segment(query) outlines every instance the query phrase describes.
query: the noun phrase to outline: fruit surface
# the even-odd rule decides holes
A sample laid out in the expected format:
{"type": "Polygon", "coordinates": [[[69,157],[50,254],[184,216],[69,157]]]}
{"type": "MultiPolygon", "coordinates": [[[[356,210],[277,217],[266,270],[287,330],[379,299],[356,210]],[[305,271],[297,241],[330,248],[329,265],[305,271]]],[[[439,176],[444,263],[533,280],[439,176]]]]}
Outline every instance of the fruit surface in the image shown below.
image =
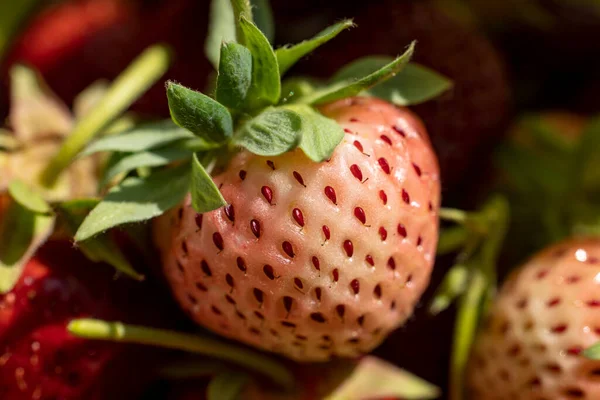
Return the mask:
{"type": "Polygon", "coordinates": [[[197,322],[223,335],[300,360],[326,360],[333,356],[354,356],[370,351],[411,315],[414,306],[428,283],[435,255],[440,189],[438,166],[423,125],[412,113],[376,99],[350,98],[322,107],[323,114],[336,120],[346,131],[345,137],[328,162],[313,163],[299,150],[277,157],[265,158],[242,152],[235,155],[226,170],[214,179],[229,206],[198,216],[187,199],[182,209],[172,214],[172,234],[159,222],[159,247],[163,247],[163,265],[177,299],[197,322]]]}
{"type": "MultiPolygon", "coordinates": [[[[119,320],[128,319],[133,305],[138,304],[135,296],[140,294],[139,288],[132,287],[131,282],[123,283],[123,278],[115,280],[110,268],[104,265],[90,263],[67,242],[50,242],[40,249],[36,256],[29,261],[16,286],[7,294],[0,296],[0,398],[10,400],[50,399],[55,398],[69,400],[84,399],[126,398],[143,379],[140,366],[136,367],[140,376],[133,377],[129,369],[136,363],[128,357],[133,355],[126,346],[107,342],[96,342],[74,337],[67,332],[66,326],[72,318],[89,317],[119,320]]],[[[144,319],[149,313],[137,308],[133,318],[144,319]]],[[[155,308],[155,317],[161,313],[155,308]]]]}
{"type": "MultiPolygon", "coordinates": [[[[360,57],[379,55],[396,56],[400,46],[415,39],[418,44],[413,61],[429,67],[451,79],[455,86],[445,94],[425,103],[411,107],[423,120],[439,158],[444,188],[453,189],[457,183],[468,181],[480,171],[475,167],[468,169],[474,163],[479,164],[486,158],[481,156],[483,150],[490,150],[490,146],[505,131],[504,126],[510,107],[510,97],[508,81],[501,58],[489,42],[479,33],[456,22],[441,11],[431,1],[408,1],[380,0],[369,2],[344,2],[343,6],[325,9],[330,11],[326,24],[342,17],[353,17],[358,28],[345,33],[331,43],[318,50],[297,67],[295,72],[312,76],[329,77],[347,63],[360,57]]],[[[292,21],[298,22],[298,13],[289,14],[289,24],[282,22],[280,30],[282,36],[288,33],[289,37],[280,38],[285,42],[295,39],[292,21]]],[[[307,22],[300,26],[313,26],[307,22]]]]}
{"type": "Polygon", "coordinates": [[[597,277],[600,272],[600,239],[572,239],[549,247],[535,256],[511,276],[504,285],[492,309],[490,317],[479,336],[474,347],[468,380],[475,399],[595,399],[600,397],[600,384],[597,377],[600,369],[600,362],[584,358],[582,351],[597,342],[600,338],[598,311],[600,300],[597,277]]]}

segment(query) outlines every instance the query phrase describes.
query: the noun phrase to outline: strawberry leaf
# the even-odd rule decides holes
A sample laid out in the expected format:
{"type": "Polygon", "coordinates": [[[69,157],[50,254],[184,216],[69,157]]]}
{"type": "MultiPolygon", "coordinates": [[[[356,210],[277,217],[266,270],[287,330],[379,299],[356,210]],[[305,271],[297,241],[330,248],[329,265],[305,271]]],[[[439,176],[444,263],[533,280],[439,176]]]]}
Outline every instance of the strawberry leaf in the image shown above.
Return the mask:
{"type": "Polygon", "coordinates": [[[170,112],[173,120],[176,124],[190,131],[208,142],[220,144],[225,142],[232,135],[233,129],[233,121],[231,115],[226,107],[202,93],[186,88],[178,84],[171,82],[167,82],[167,94],[170,112]]]}
{"type": "Polygon", "coordinates": [[[35,252],[47,239],[53,232],[56,216],[37,213],[23,206],[17,202],[13,201],[0,217],[0,257],[0,294],[6,293],[12,289],[19,278],[24,267],[30,258],[35,252]]]}
{"type": "Polygon", "coordinates": [[[436,292],[429,308],[430,314],[435,315],[443,311],[459,296],[465,292],[469,276],[469,271],[467,266],[459,263],[453,266],[446,274],[441,284],[436,290],[436,292]]]}
{"type": "Polygon", "coordinates": [[[337,146],[344,139],[344,132],[342,127],[335,121],[322,115],[309,106],[303,105],[292,105],[287,107],[297,113],[302,119],[302,128],[300,145],[299,146],[310,159],[316,162],[320,162],[329,159],[337,146]]]}
{"type": "Polygon", "coordinates": [[[239,398],[239,396],[244,388],[250,381],[250,379],[248,375],[244,373],[232,371],[224,372],[217,375],[212,379],[210,381],[207,388],[207,400],[235,400],[239,398]]]}
{"type": "Polygon", "coordinates": [[[190,189],[192,198],[192,206],[198,213],[202,213],[214,210],[227,204],[211,177],[200,162],[196,154],[194,154],[192,162],[192,168],[191,185],[190,189]]]}
{"type": "Polygon", "coordinates": [[[364,399],[389,398],[418,399],[436,399],[440,394],[439,389],[418,377],[387,362],[372,356],[366,356],[360,361],[351,374],[335,391],[325,398],[325,400],[364,399]]]}
{"type": "Polygon", "coordinates": [[[414,51],[415,42],[412,42],[405,53],[376,71],[368,75],[358,79],[350,79],[334,83],[331,87],[317,91],[312,95],[302,101],[310,104],[317,105],[331,102],[337,100],[350,97],[355,96],[395,76],[403,69],[410,60],[414,51]]]}
{"type": "MultiPolygon", "coordinates": [[[[369,90],[369,94],[402,106],[419,104],[436,97],[451,88],[452,84],[450,80],[428,68],[410,62],[402,71],[395,76],[369,90]]],[[[341,82],[359,78],[366,75],[374,72],[390,63],[393,59],[390,57],[380,56],[382,57],[366,57],[353,62],[344,67],[333,76],[332,82],[341,82]]]]}
{"type": "Polygon", "coordinates": [[[248,92],[248,106],[253,109],[263,107],[269,105],[277,104],[281,93],[281,86],[279,70],[276,56],[269,42],[262,32],[249,20],[242,16],[239,23],[245,38],[245,45],[251,52],[253,61],[252,66],[252,83],[248,92]]]}
{"type": "Polygon", "coordinates": [[[179,141],[162,147],[140,152],[132,153],[113,153],[110,158],[105,171],[100,186],[104,186],[117,176],[121,174],[126,174],[138,168],[145,167],[156,167],[166,165],[176,161],[190,159],[194,151],[185,145],[191,142],[183,141],[179,141]]]}
{"type": "Polygon", "coordinates": [[[326,43],[337,36],[341,32],[344,30],[355,26],[351,20],[344,20],[327,28],[320,32],[314,37],[312,39],[306,40],[292,46],[285,46],[278,49],[275,52],[279,66],[279,72],[282,76],[299,60],[313,51],[320,46],[326,43]]]}
{"type": "Polygon", "coordinates": [[[219,69],[219,61],[221,50],[221,46],[222,42],[230,42],[236,40],[236,28],[234,14],[230,0],[212,0],[210,10],[210,18],[208,34],[205,44],[205,53],[207,58],[213,65],[215,69],[219,69]]]}
{"type": "Polygon", "coordinates": [[[48,203],[38,193],[23,182],[19,180],[13,180],[8,187],[8,192],[14,200],[22,206],[31,211],[38,214],[48,214],[52,212],[52,209],[48,203]]]}
{"type": "Polygon", "coordinates": [[[242,108],[248,94],[252,81],[252,55],[247,48],[239,44],[231,42],[232,43],[223,43],[221,50],[221,60],[219,66],[219,72],[217,80],[216,99],[224,105],[230,108],[242,108]]]}
{"type": "Polygon", "coordinates": [[[302,123],[302,117],[292,110],[279,108],[268,108],[256,117],[247,121],[233,139],[233,143],[245,148],[255,154],[263,156],[270,156],[282,154],[296,147],[300,141],[303,128],[302,123]]]}
{"type": "MultiPolygon", "coordinates": [[[[164,120],[164,121],[142,124],[118,135],[105,137],[95,141],[86,148],[81,154],[82,158],[98,152],[135,152],[144,151],[163,146],[182,139],[186,139],[195,137],[188,130],[178,126],[171,120],[164,120]]],[[[212,147],[207,142],[207,148],[212,147]]]]}
{"type": "MultiPolygon", "coordinates": [[[[145,277],[138,273],[123,254],[121,250],[108,234],[104,234],[80,243],[78,246],[84,255],[93,262],[104,262],[112,266],[118,271],[136,280],[142,281],[145,277]]],[[[61,218],[71,235],[75,234],[88,212],[99,203],[99,200],[91,199],[80,201],[82,200],[65,202],[58,206],[58,212],[61,218]]]]}
{"type": "Polygon", "coordinates": [[[76,242],[81,242],[109,229],[125,224],[145,221],[158,216],[175,206],[186,196],[189,186],[189,164],[183,164],[177,167],[165,169],[144,178],[131,177],[126,179],[118,186],[112,189],[103,200],[89,214],[79,228],[75,236],[76,242]]]}
{"type": "Polygon", "coordinates": [[[272,43],[274,38],[275,32],[275,27],[272,10],[270,4],[268,0],[250,0],[252,7],[252,11],[253,21],[269,41],[272,43]]]}

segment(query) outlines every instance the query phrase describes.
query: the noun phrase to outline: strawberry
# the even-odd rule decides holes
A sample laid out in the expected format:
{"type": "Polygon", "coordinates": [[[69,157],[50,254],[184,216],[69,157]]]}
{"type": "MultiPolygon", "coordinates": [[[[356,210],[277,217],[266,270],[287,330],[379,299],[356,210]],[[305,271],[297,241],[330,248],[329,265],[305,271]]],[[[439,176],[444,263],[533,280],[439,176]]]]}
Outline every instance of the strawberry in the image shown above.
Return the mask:
{"type": "Polygon", "coordinates": [[[411,112],[376,99],[350,98],[322,107],[323,114],[336,120],[346,131],[344,139],[327,162],[320,164],[312,162],[299,151],[277,157],[260,157],[247,152],[237,154],[224,172],[214,178],[228,205],[213,212],[198,214],[187,200],[175,219],[170,246],[163,256],[164,268],[177,299],[197,322],[221,334],[300,360],[323,360],[335,356],[354,356],[371,350],[392,330],[406,320],[429,280],[437,241],[437,212],[440,202],[438,166],[423,125],[411,112]]]}
{"type": "MultiPolygon", "coordinates": [[[[318,26],[345,16],[356,16],[355,21],[359,28],[351,31],[334,44],[327,45],[297,66],[293,72],[328,78],[343,65],[359,57],[370,55],[396,55],[398,43],[416,39],[419,47],[415,55],[415,61],[442,73],[453,81],[453,88],[447,93],[433,100],[414,106],[413,110],[424,120],[439,159],[444,184],[450,189],[459,183],[472,183],[481,170],[473,166],[483,162],[482,151],[491,149],[491,145],[503,134],[510,106],[510,96],[509,85],[502,60],[489,41],[481,34],[449,17],[431,1],[413,1],[378,0],[367,2],[339,2],[339,7],[318,5],[319,14],[295,11],[288,13],[282,10],[280,40],[286,42],[295,37],[298,26],[307,27],[318,26]]],[[[285,2],[276,2],[274,9],[285,9],[285,2]]]]}
{"type": "Polygon", "coordinates": [[[597,379],[600,363],[585,358],[581,352],[598,340],[597,313],[598,299],[597,276],[600,271],[600,241],[596,239],[571,239],[551,246],[536,255],[510,277],[501,290],[487,321],[473,348],[470,372],[468,379],[475,399],[503,399],[591,399],[600,397],[600,386],[597,379]]]}
{"type": "MultiPolygon", "coordinates": [[[[208,3],[188,0],[132,1],[110,0],[69,0],[50,6],[34,17],[16,39],[4,62],[5,71],[15,63],[23,63],[38,69],[63,100],[70,103],[76,95],[91,83],[99,79],[113,79],[128,65],[133,58],[145,48],[157,42],[167,42],[177,54],[186,55],[178,58],[168,74],[171,79],[184,80],[197,87],[203,87],[211,67],[204,56],[197,51],[197,40],[204,36],[207,25],[208,3]]],[[[135,106],[135,110],[143,113],[169,115],[162,84],[156,84],[135,106]]]]}
{"type": "MultiPolygon", "coordinates": [[[[74,337],[67,332],[66,326],[72,318],[91,316],[114,319],[128,318],[132,305],[126,301],[127,296],[141,295],[141,291],[120,279],[115,281],[109,269],[90,262],[64,242],[49,242],[28,262],[14,289],[0,297],[0,396],[6,400],[59,398],[64,399],[103,399],[125,394],[135,387],[131,375],[116,363],[133,366],[126,356],[132,356],[126,346],[109,343],[95,342],[74,337]],[[131,382],[118,388],[114,383],[105,385],[107,378],[124,383],[126,378],[131,382]],[[120,378],[114,371],[121,373],[120,378]]],[[[145,318],[136,312],[135,318],[145,318]]]]}

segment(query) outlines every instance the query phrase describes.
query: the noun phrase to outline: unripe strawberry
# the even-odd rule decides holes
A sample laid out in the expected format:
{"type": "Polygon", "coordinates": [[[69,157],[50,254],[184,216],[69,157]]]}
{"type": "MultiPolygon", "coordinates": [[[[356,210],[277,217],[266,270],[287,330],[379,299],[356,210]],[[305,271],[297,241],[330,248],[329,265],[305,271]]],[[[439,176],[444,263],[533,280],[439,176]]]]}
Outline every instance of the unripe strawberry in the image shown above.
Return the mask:
{"type": "Polygon", "coordinates": [[[474,346],[468,379],[475,399],[594,399],[600,397],[600,385],[597,377],[600,370],[600,362],[585,358],[581,351],[597,342],[600,336],[597,310],[600,303],[600,292],[597,281],[600,270],[600,239],[572,239],[549,247],[535,256],[511,276],[502,289],[487,321],[474,346]]]}
{"type": "Polygon", "coordinates": [[[323,114],[337,121],[346,131],[345,137],[327,162],[313,163],[299,150],[276,157],[262,157],[243,151],[234,156],[226,170],[214,179],[228,205],[208,213],[196,214],[189,199],[173,218],[172,234],[161,223],[162,243],[164,268],[176,297],[194,320],[220,334],[299,360],[325,360],[334,356],[355,356],[369,351],[406,320],[428,283],[435,255],[440,189],[438,166],[423,125],[411,112],[376,99],[350,98],[322,107],[323,114]]]}

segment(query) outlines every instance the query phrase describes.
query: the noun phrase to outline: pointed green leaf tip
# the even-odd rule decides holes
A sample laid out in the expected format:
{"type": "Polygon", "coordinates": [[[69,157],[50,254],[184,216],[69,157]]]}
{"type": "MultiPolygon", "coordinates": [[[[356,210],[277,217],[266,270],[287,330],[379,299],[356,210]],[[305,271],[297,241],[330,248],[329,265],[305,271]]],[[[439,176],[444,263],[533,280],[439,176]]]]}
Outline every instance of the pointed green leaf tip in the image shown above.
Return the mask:
{"type": "Polygon", "coordinates": [[[14,200],[27,209],[36,213],[43,214],[48,214],[52,212],[52,209],[48,203],[37,193],[23,182],[19,180],[14,180],[9,185],[8,189],[9,193],[14,200]]]}
{"type": "Polygon", "coordinates": [[[232,109],[242,108],[247,97],[252,81],[252,55],[246,47],[236,43],[223,43],[221,50],[221,55],[217,82],[216,99],[222,104],[232,109]]]}
{"type": "Polygon", "coordinates": [[[233,121],[229,112],[226,107],[202,93],[194,91],[172,82],[167,82],[167,94],[171,117],[176,124],[188,130],[207,141],[217,143],[224,143],[233,134],[233,121]]]}
{"type": "Polygon", "coordinates": [[[337,100],[355,96],[393,77],[401,71],[410,60],[414,52],[415,42],[413,41],[405,52],[405,53],[376,71],[360,79],[351,79],[334,84],[330,87],[315,93],[302,101],[315,105],[325,104],[337,100]]]}
{"type": "Polygon", "coordinates": [[[192,162],[191,192],[192,200],[192,206],[198,213],[202,213],[214,210],[227,204],[210,176],[198,159],[197,155],[194,154],[192,162]]]}
{"type": "Polygon", "coordinates": [[[277,49],[275,53],[278,61],[280,75],[284,75],[298,60],[310,53],[320,46],[326,43],[337,36],[341,32],[344,30],[355,26],[352,20],[344,20],[325,29],[311,39],[303,41],[295,45],[287,46],[277,49]]]}
{"type": "MultiPolygon", "coordinates": [[[[452,87],[452,81],[432,70],[418,64],[410,63],[404,67],[404,69],[395,76],[384,82],[370,89],[369,94],[402,106],[413,105],[422,103],[436,97],[452,87]]],[[[344,67],[334,75],[331,82],[342,82],[360,78],[366,75],[374,72],[393,61],[391,57],[380,56],[376,57],[366,57],[353,62],[344,67]]]]}
{"type": "Polygon", "coordinates": [[[248,92],[248,108],[253,109],[276,104],[279,100],[281,92],[281,86],[279,70],[276,56],[274,51],[268,40],[256,25],[242,16],[239,23],[240,28],[245,38],[244,42],[246,46],[250,51],[253,59],[252,66],[252,83],[248,92]]]}

